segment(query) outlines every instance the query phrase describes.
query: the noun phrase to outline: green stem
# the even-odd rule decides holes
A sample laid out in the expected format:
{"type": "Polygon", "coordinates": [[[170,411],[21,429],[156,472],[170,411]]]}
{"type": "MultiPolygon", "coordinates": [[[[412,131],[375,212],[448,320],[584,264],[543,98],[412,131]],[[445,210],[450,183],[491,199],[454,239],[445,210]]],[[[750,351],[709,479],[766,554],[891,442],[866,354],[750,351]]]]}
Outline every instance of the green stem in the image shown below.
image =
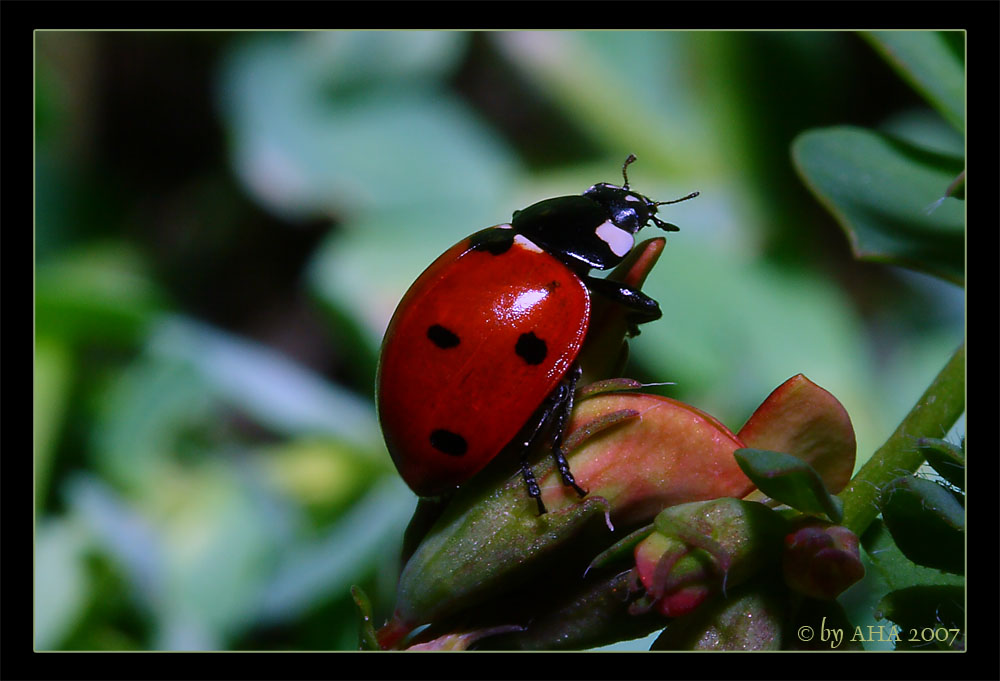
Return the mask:
{"type": "Polygon", "coordinates": [[[924,460],[924,456],[916,446],[916,440],[921,437],[941,437],[943,431],[949,430],[965,409],[965,346],[964,341],[914,407],[886,442],[861,469],[839,496],[844,502],[844,525],[860,536],[879,513],[877,502],[882,489],[887,483],[905,473],[916,471],[924,460]]]}

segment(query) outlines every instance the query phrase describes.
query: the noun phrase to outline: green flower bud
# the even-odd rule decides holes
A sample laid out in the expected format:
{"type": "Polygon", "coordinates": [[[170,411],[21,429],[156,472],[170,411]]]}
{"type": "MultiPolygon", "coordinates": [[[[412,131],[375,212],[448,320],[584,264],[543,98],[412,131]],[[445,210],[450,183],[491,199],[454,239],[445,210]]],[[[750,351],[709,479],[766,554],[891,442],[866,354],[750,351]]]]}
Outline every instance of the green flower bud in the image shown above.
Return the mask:
{"type": "Polygon", "coordinates": [[[396,610],[391,621],[378,632],[379,644],[384,648],[395,647],[406,634],[418,625],[432,622],[479,603],[486,598],[511,588],[527,579],[549,557],[593,519],[603,525],[607,507],[607,500],[592,496],[570,507],[538,516],[525,498],[523,481],[516,475],[476,504],[457,503],[450,506],[429,532],[405,566],[400,577],[396,610]]]}
{"type": "Polygon", "coordinates": [[[759,503],[727,498],[710,501],[685,504],[664,510],[656,519],[656,530],[635,547],[636,572],[647,592],[646,600],[635,607],[634,612],[655,606],[663,616],[676,617],[689,613],[715,593],[741,584],[776,557],[785,528],[783,518],[759,503]]]}
{"type": "Polygon", "coordinates": [[[556,650],[580,650],[614,643],[623,640],[640,638],[663,627],[663,619],[655,612],[637,616],[629,613],[628,603],[643,589],[636,582],[633,568],[618,572],[604,573],[581,582],[577,591],[554,599],[543,598],[536,610],[537,614],[521,632],[488,640],[481,646],[487,649],[556,650]]]}
{"type": "Polygon", "coordinates": [[[636,574],[647,593],[645,598],[632,606],[631,611],[637,615],[652,607],[666,617],[676,617],[688,613],[709,597],[716,582],[714,567],[707,555],[694,553],[679,539],[654,533],[635,548],[636,574]]]}
{"type": "Polygon", "coordinates": [[[780,650],[782,645],[782,627],[786,614],[782,596],[773,589],[755,582],[736,589],[724,596],[720,594],[686,617],[673,620],[651,646],[651,650],[712,650],[719,651],[780,650]]]}

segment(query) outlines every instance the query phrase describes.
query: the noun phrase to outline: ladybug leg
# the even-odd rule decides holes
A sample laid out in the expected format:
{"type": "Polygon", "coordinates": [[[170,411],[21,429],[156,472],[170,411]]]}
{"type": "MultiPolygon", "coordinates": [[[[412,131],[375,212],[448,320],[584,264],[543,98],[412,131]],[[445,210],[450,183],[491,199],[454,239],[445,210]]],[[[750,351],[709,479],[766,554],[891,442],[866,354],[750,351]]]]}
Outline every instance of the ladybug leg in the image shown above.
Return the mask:
{"type": "Polygon", "coordinates": [[[545,430],[547,426],[552,426],[552,450],[556,465],[564,484],[571,486],[581,497],[587,494],[575,481],[561,447],[565,425],[572,408],[576,385],[582,373],[582,369],[578,363],[568,373],[546,400],[541,413],[531,434],[523,441],[520,467],[529,495],[536,500],[540,515],[547,513],[541,498],[540,490],[528,460],[528,455],[537,439],[545,430]]]}
{"type": "Polygon", "coordinates": [[[662,316],[658,302],[638,290],[616,281],[588,276],[583,276],[583,280],[588,289],[625,307],[629,312],[626,318],[629,336],[633,337],[639,334],[638,325],[657,320],[662,316]]]}
{"type": "MultiPolygon", "coordinates": [[[[527,456],[523,455],[521,461],[521,468],[522,476],[527,487],[529,495],[537,501],[539,515],[544,515],[547,511],[541,499],[540,490],[534,475],[527,460],[527,456]]],[[[525,454],[528,448],[525,448],[525,454]]]]}
{"type": "Polygon", "coordinates": [[[545,515],[545,505],[542,501],[542,491],[538,486],[538,482],[528,460],[528,454],[544,428],[552,412],[553,398],[560,388],[556,388],[550,396],[545,399],[544,407],[531,433],[521,444],[521,476],[524,480],[524,484],[528,489],[528,495],[538,503],[538,515],[545,515]]]}
{"type": "Polygon", "coordinates": [[[582,367],[578,364],[568,373],[566,378],[557,389],[557,411],[554,416],[552,436],[552,450],[556,465],[564,484],[573,487],[580,497],[586,496],[587,492],[580,487],[576,482],[561,447],[567,420],[572,410],[576,385],[582,373],[582,367]]]}

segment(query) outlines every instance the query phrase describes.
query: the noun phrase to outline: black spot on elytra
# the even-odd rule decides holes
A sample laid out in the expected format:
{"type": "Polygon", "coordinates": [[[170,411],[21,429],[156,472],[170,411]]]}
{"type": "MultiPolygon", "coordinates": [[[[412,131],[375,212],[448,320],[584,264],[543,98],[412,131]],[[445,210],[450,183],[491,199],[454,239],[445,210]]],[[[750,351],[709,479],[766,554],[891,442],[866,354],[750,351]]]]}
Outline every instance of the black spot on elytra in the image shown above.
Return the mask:
{"type": "Polygon", "coordinates": [[[485,251],[495,256],[500,255],[506,252],[511,248],[515,234],[513,229],[499,228],[491,228],[479,232],[470,237],[470,244],[473,249],[485,251]]]}
{"type": "Polygon", "coordinates": [[[459,434],[443,429],[436,429],[430,434],[429,441],[434,448],[443,453],[450,456],[461,456],[465,454],[468,448],[466,440],[459,434]]]}
{"type": "Polygon", "coordinates": [[[541,363],[545,360],[547,353],[547,346],[544,340],[540,339],[532,332],[527,332],[519,337],[515,347],[515,352],[519,356],[529,365],[536,365],[541,363]]]}
{"type": "Polygon", "coordinates": [[[454,347],[460,344],[460,338],[450,330],[445,327],[438,324],[435,324],[427,328],[427,337],[438,347],[442,349],[446,349],[454,347]]]}

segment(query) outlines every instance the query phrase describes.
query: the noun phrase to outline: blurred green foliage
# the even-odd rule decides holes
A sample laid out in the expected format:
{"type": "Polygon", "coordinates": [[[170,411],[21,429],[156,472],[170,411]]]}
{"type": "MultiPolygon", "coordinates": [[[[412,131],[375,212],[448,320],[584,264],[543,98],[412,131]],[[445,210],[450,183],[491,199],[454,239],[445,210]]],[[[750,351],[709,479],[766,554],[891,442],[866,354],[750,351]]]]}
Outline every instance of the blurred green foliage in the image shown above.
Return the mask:
{"type": "MultiPolygon", "coordinates": [[[[803,130],[839,124],[875,128],[948,163],[921,180],[946,195],[948,172],[961,167],[963,113],[948,89],[907,32],[879,39],[846,33],[584,32],[114,33],[37,32],[36,36],[35,281],[35,649],[350,649],[358,645],[351,583],[364,586],[380,620],[393,599],[402,531],[417,501],[395,474],[377,431],[371,393],[381,333],[405,288],[436,255],[472,231],[510,219],[512,211],[549,196],[578,193],[597,181],[616,181],[627,153],[640,157],[629,176],[637,190],[663,201],[700,189],[702,197],[670,208],[665,218],[681,226],[644,288],[665,310],[633,343],[629,374],[643,380],[677,382],[664,392],[714,414],[735,430],[770,390],[800,371],[838,397],[855,422],[860,466],[893,429],[964,335],[963,290],[924,275],[853,260],[847,238],[796,177],[789,146],[803,130]],[[911,90],[868,42],[897,55],[932,106],[911,90]]],[[[878,183],[847,198],[866,211],[895,194],[891,183],[878,183]]],[[[961,33],[934,43],[962,73],[961,33]]],[[[893,151],[860,139],[848,155],[863,162],[893,151]]],[[[939,214],[960,240],[964,225],[960,208],[943,205],[939,214]]],[[[952,282],[962,271],[960,259],[951,263],[952,282]]],[[[820,170],[837,172],[833,153],[820,170]]]]}

